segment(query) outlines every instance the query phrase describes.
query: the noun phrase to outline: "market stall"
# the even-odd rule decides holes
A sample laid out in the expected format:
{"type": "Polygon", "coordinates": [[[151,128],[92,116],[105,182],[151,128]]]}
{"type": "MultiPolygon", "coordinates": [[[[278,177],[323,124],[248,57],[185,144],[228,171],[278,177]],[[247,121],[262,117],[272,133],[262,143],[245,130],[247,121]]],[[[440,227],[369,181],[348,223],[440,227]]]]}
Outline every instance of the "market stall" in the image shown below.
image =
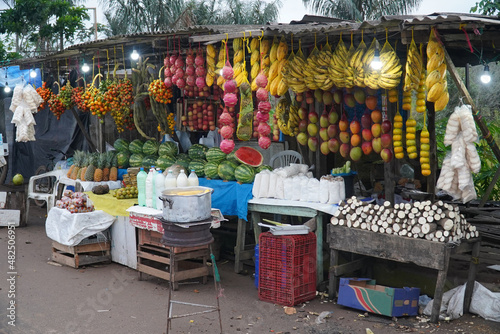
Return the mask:
{"type": "MultiPolygon", "coordinates": [[[[255,243],[259,242],[263,214],[314,218],[315,246],[315,276],[317,286],[326,280],[324,270],[325,248],[331,248],[330,296],[336,293],[336,276],[366,265],[362,260],[338,269],[338,250],[410,262],[417,261],[408,254],[395,255],[391,245],[404,249],[413,247],[436,253],[428,267],[439,270],[435,299],[440,301],[450,253],[462,251],[459,244],[476,258],[480,235],[461,213],[458,205],[478,198],[472,175],[480,171],[481,161],[475,145],[482,134],[498,160],[500,151],[454,66],[491,62],[500,20],[476,15],[432,15],[423,17],[399,16],[384,17],[378,21],[358,23],[335,20],[313,24],[308,17],[300,24],[234,27],[197,27],[145,37],[143,56],[131,62],[126,55],[137,39],[129,41],[112,57],[99,55],[99,48],[109,49],[119,43],[112,40],[94,42],[87,50],[105,64],[93,73],[88,87],[72,87],[69,83],[56,94],[43,87],[39,91],[56,117],[74,106],[97,117],[104,138],[114,146],[107,152],[75,151],[73,166],[65,176],[71,183],[117,181],[117,169],[127,169],[121,189],[105,194],[109,190],[93,187],[88,195],[98,207],[114,216],[127,217],[133,204],[162,212],[170,204],[157,200],[164,189],[187,186],[190,182],[213,189],[211,204],[224,215],[237,217],[235,272],[242,271],[242,262],[256,253],[244,242],[249,220],[253,226],[255,243]],[[272,149],[279,151],[286,149],[294,150],[304,161],[275,168],[266,165],[272,149]],[[439,112],[447,114],[443,140],[436,134],[436,120],[439,112]],[[120,76],[110,69],[124,65],[126,70],[120,76]],[[445,205],[436,201],[439,191],[445,194],[445,205]],[[482,58],[476,58],[473,47],[480,49],[482,58]],[[363,241],[356,250],[352,248],[358,238],[363,241]],[[456,90],[465,103],[452,95],[456,90]],[[330,233],[323,234],[328,221],[330,233]]],[[[131,226],[141,229],[138,252],[139,265],[152,241],[145,242],[144,230],[168,234],[153,223],[139,226],[134,222],[131,226]]],[[[47,57],[53,68],[58,57],[77,57],[77,48],[69,48],[65,54],[47,57]]],[[[308,226],[298,233],[306,234],[312,228],[308,226]]],[[[438,321],[434,311],[431,321],[438,321]]]]}

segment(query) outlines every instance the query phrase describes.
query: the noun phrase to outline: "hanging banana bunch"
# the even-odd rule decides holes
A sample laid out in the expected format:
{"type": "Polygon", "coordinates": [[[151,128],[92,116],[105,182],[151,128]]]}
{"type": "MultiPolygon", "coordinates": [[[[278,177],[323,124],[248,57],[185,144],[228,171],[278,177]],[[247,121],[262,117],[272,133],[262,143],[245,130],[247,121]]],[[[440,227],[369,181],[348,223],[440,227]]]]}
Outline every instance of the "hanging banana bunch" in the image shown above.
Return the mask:
{"type": "Polygon", "coordinates": [[[211,45],[207,45],[206,52],[207,74],[205,80],[208,87],[210,87],[213,85],[216,75],[215,71],[216,69],[216,60],[217,54],[216,49],[213,45],[209,44],[211,45]]]}
{"type": "Polygon", "coordinates": [[[259,38],[252,38],[251,42],[250,43],[250,55],[251,53],[250,60],[251,67],[250,78],[250,82],[254,82],[253,81],[257,76],[260,72],[260,65],[259,38]]]}
{"type": "Polygon", "coordinates": [[[403,90],[406,91],[417,90],[420,83],[421,73],[423,70],[423,63],[422,56],[417,47],[413,37],[413,28],[412,30],[412,40],[409,48],[407,54],[407,60],[406,60],[404,84],[403,90]]]}
{"type": "Polygon", "coordinates": [[[288,46],[285,39],[282,35],[278,48],[277,56],[278,66],[278,74],[271,84],[270,89],[271,94],[275,96],[283,96],[288,90],[288,86],[283,79],[283,69],[288,62],[287,56],[288,54],[288,46]]]}
{"type": "Polygon", "coordinates": [[[334,83],[330,76],[330,72],[329,67],[332,55],[331,47],[328,40],[328,36],[326,36],[326,43],[315,59],[316,68],[315,66],[316,75],[314,78],[314,80],[319,89],[322,89],[323,91],[327,91],[331,89],[334,83]]]}
{"type": "Polygon", "coordinates": [[[447,87],[446,72],[446,64],[444,54],[444,49],[437,39],[436,36],[435,28],[432,28],[426,51],[428,59],[427,64],[427,76],[426,81],[427,97],[427,101],[434,102],[435,111],[440,111],[444,109],[448,103],[449,99],[449,95],[447,87]]]}
{"type": "Polygon", "coordinates": [[[233,40],[233,49],[234,53],[233,58],[233,68],[234,74],[233,76],[238,88],[248,76],[245,66],[245,61],[244,63],[245,55],[245,50],[244,45],[247,40],[246,38],[242,39],[238,38],[233,40]]]}
{"type": "Polygon", "coordinates": [[[363,38],[363,29],[362,31],[362,39],[356,50],[349,60],[348,68],[351,73],[352,71],[353,81],[354,85],[360,87],[365,87],[364,78],[365,77],[364,72],[364,68],[362,60],[367,50],[367,48],[363,38]]]}
{"type": "Polygon", "coordinates": [[[291,130],[288,126],[288,124],[290,116],[290,110],[291,104],[290,100],[286,98],[281,98],[278,102],[276,106],[275,113],[275,118],[276,116],[278,126],[281,132],[285,135],[292,135],[292,131],[291,130]]]}
{"type": "Polygon", "coordinates": [[[372,62],[374,58],[375,54],[375,50],[378,49],[378,42],[375,37],[374,37],[370,46],[363,57],[362,60],[364,71],[364,84],[368,87],[375,90],[379,89],[378,82],[380,76],[380,72],[372,67],[372,62]]]}
{"type": "Polygon", "coordinates": [[[282,73],[284,82],[296,93],[298,94],[302,93],[308,89],[304,82],[304,69],[306,66],[306,61],[301,48],[301,41],[299,38],[299,47],[297,52],[294,57],[289,60],[283,68],[282,73]]]}
{"type": "Polygon", "coordinates": [[[225,64],[226,60],[226,56],[227,52],[226,47],[227,49],[227,40],[223,40],[221,44],[221,47],[219,51],[218,58],[216,65],[215,73],[217,78],[217,84],[222,90],[224,85],[225,81],[225,80],[222,75],[220,75],[221,71],[225,64]]]}
{"type": "Polygon", "coordinates": [[[332,54],[329,66],[329,73],[332,80],[335,85],[339,88],[345,87],[345,70],[347,63],[348,51],[342,39],[342,32],[339,41],[333,53],[332,54]]]}
{"type": "MultiPolygon", "coordinates": [[[[260,70],[258,74],[257,75],[261,72],[268,78],[270,63],[270,57],[269,53],[270,49],[270,41],[266,39],[260,39],[260,47],[259,45],[260,56],[259,60],[260,70]]],[[[251,83],[252,91],[256,91],[259,88],[256,83],[256,79],[254,78],[251,83]]]]}
{"type": "MultiPolygon", "coordinates": [[[[269,92],[271,92],[271,85],[278,74],[278,67],[279,63],[277,55],[278,54],[279,42],[277,36],[275,36],[271,47],[269,56],[270,62],[270,66],[269,71],[267,75],[268,80],[268,84],[266,88],[269,92]]],[[[271,93],[273,96],[274,94],[271,93]]]]}
{"type": "Polygon", "coordinates": [[[346,88],[350,88],[354,87],[354,71],[351,66],[350,64],[352,57],[354,54],[356,50],[353,43],[353,33],[351,33],[351,43],[347,53],[345,66],[344,67],[344,84],[346,88]]]}
{"type": "Polygon", "coordinates": [[[386,41],[380,53],[380,59],[383,65],[380,71],[380,75],[378,83],[380,88],[389,90],[398,86],[400,82],[402,74],[402,66],[398,57],[397,56],[395,51],[388,41],[388,32],[386,29],[386,41]]]}
{"type": "MultiPolygon", "coordinates": [[[[422,67],[422,71],[420,77],[420,81],[417,89],[416,110],[419,114],[426,111],[426,94],[425,90],[426,72],[422,67]]],[[[420,47],[420,51],[422,55],[422,49],[423,45],[421,43],[420,47]]]]}

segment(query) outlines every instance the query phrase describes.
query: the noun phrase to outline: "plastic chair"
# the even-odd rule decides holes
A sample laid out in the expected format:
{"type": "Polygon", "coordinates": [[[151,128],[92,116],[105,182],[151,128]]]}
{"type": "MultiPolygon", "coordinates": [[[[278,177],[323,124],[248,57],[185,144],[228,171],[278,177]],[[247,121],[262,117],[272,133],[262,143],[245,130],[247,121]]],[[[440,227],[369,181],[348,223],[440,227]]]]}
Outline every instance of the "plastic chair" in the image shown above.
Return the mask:
{"type": "Polygon", "coordinates": [[[297,163],[302,164],[303,159],[300,153],[297,152],[292,150],[286,150],[278,153],[274,155],[270,158],[270,166],[274,168],[283,167],[289,166],[292,163],[297,163]]]}
{"type": "Polygon", "coordinates": [[[55,170],[49,172],[38,175],[32,176],[29,181],[28,192],[26,204],[26,223],[28,222],[30,199],[45,201],[47,204],[47,215],[50,210],[55,204],[56,199],[58,191],[58,182],[60,177],[64,174],[64,170],[55,170]],[[35,182],[44,178],[55,178],[52,188],[50,193],[37,192],[35,189],[35,182]]]}

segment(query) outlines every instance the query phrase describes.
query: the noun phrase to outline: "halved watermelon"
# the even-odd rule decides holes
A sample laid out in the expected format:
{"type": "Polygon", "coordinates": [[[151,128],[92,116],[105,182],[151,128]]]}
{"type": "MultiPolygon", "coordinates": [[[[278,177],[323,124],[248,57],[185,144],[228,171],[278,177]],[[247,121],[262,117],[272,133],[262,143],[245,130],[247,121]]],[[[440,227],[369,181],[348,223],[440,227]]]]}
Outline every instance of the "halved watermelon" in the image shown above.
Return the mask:
{"type": "Polygon", "coordinates": [[[238,161],[244,164],[248,165],[252,167],[259,167],[263,162],[263,157],[261,153],[255,149],[250,147],[241,147],[235,152],[235,156],[238,161]]]}

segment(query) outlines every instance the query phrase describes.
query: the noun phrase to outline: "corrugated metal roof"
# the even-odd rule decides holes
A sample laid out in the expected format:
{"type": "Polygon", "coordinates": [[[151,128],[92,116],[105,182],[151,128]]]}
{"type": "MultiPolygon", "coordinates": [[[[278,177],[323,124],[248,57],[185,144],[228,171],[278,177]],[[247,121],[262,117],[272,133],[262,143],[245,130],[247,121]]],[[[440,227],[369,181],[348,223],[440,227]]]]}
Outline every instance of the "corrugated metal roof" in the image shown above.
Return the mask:
{"type": "MultiPolygon", "coordinates": [[[[446,47],[452,48],[455,52],[451,53],[457,60],[458,65],[473,58],[469,57],[462,58],[467,47],[464,33],[458,29],[465,27],[472,45],[481,44],[483,48],[485,44],[500,45],[500,20],[496,17],[473,14],[455,13],[435,13],[428,15],[400,15],[384,16],[374,21],[356,22],[317,16],[307,15],[300,21],[293,21],[287,24],[247,25],[196,25],[181,29],[114,36],[109,38],[73,45],[62,51],[27,59],[18,60],[13,64],[24,65],[30,65],[43,62],[52,62],[73,57],[85,57],[89,58],[99,50],[106,50],[111,48],[124,46],[126,55],[135,48],[141,49],[143,53],[153,55],[166,50],[166,41],[174,36],[181,39],[183,48],[189,47],[188,36],[228,34],[237,31],[263,31],[267,36],[278,35],[286,35],[301,38],[312,43],[315,34],[338,35],[342,33],[353,33],[357,35],[364,31],[366,35],[376,33],[379,39],[384,38],[386,29],[392,32],[391,38],[406,39],[410,30],[421,31],[421,35],[416,35],[416,42],[424,42],[430,28],[435,25],[443,37],[446,47]],[[480,32],[479,36],[473,32],[480,32]],[[487,35],[492,32],[496,34],[487,35]]],[[[496,53],[494,47],[489,46],[484,52],[496,53]]],[[[105,52],[98,56],[105,60],[105,52]]],[[[122,55],[120,50],[117,55],[122,55]]]]}

